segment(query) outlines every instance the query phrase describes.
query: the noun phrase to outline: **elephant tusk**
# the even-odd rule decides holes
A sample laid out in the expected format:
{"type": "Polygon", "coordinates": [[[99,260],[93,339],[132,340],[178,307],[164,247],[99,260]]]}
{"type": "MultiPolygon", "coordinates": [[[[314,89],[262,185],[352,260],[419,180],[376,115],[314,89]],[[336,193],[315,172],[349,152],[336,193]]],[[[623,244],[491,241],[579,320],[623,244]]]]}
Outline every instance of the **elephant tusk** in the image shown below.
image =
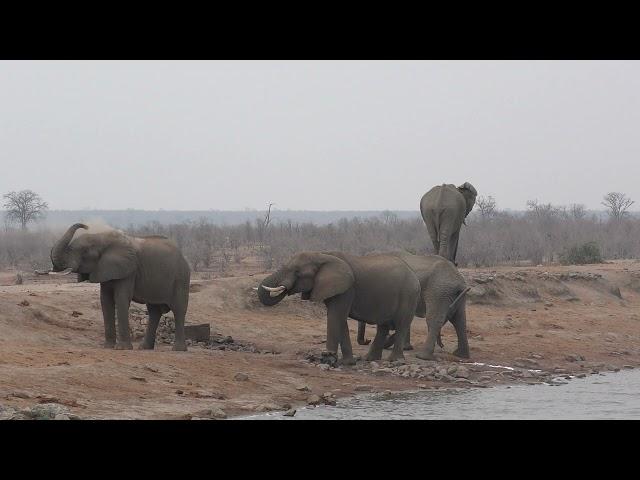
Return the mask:
{"type": "Polygon", "coordinates": [[[64,270],[59,272],[57,272],[49,271],[48,274],[51,275],[58,275],[62,276],[63,275],[67,275],[71,273],[72,272],[72,268],[68,268],[64,270]]]}
{"type": "Polygon", "coordinates": [[[50,273],[52,271],[50,270],[45,270],[47,271],[41,270],[34,270],[35,274],[40,275],[46,275],[50,273]]]}
{"type": "Polygon", "coordinates": [[[271,297],[275,297],[281,295],[285,290],[286,292],[286,288],[285,286],[273,287],[268,287],[264,285],[262,285],[262,289],[263,288],[269,292],[271,297]]]}

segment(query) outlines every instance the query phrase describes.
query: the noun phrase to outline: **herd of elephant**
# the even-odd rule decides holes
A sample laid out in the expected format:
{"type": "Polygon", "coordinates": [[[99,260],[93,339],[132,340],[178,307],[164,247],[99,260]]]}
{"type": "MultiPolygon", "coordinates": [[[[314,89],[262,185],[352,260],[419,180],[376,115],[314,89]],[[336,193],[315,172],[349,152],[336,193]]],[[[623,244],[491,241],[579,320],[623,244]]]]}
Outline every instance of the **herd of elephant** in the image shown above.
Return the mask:
{"type": "MultiPolygon", "coordinates": [[[[420,209],[436,253],[432,255],[416,255],[404,252],[358,256],[337,252],[303,252],[297,254],[278,270],[264,279],[256,289],[262,305],[273,306],[286,296],[300,293],[302,299],[325,303],[327,310],[326,350],[336,355],[340,346],[343,365],[355,364],[347,321],[348,317],[358,321],[358,344],[371,344],[365,360],[381,360],[383,348],[392,347],[389,361],[404,359],[404,350],[411,349],[410,328],[414,315],[426,319],[428,334],[426,344],[415,356],[422,359],[433,359],[436,342],[442,346],[440,332],[446,321],[452,322],[459,344],[453,354],[468,359],[469,351],[466,329],[465,294],[469,290],[455,263],[460,229],[475,203],[477,192],[469,182],[459,186],[445,184],[433,187],[421,198],[420,209]],[[365,324],[377,325],[377,332],[372,342],[365,339],[365,324]]],[[[146,304],[149,318],[141,349],[154,349],[157,326],[163,314],[172,311],[175,319],[175,335],[174,350],[183,351],[187,349],[184,327],[189,298],[190,267],[176,244],[163,235],[135,237],[116,230],[91,233],[88,226],[77,222],[56,242],[51,251],[52,269],[35,273],[56,275],[76,273],[80,282],[100,283],[100,298],[104,322],[106,348],[132,349],[128,319],[130,301],[146,304]]]]}

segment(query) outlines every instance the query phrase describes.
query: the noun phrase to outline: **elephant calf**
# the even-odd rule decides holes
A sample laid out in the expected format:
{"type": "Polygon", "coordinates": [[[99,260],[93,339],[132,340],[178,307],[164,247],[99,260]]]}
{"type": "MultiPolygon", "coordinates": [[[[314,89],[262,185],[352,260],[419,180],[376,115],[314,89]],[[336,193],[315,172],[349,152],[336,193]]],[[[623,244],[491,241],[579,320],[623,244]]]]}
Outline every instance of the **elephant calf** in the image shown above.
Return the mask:
{"type": "Polygon", "coordinates": [[[149,320],[141,349],[154,349],[156,332],[162,314],[172,311],[175,319],[175,337],[174,350],[187,350],[184,331],[184,322],[188,304],[190,277],[189,265],[175,243],[163,236],[134,237],[115,230],[73,237],[78,229],[89,229],[86,225],[78,223],[71,226],[51,250],[52,270],[36,273],[45,274],[57,273],[66,274],[73,272],[78,274],[78,280],[100,283],[100,297],[105,329],[105,348],[132,349],[128,318],[130,301],[147,304],[149,320]],[[116,311],[118,322],[117,337],[115,323],[116,311]]]}
{"type": "Polygon", "coordinates": [[[323,301],[327,308],[327,333],[326,350],[336,354],[340,345],[344,364],[355,364],[347,322],[348,317],[377,325],[377,332],[366,356],[367,360],[381,360],[385,340],[390,329],[396,329],[395,341],[389,360],[404,358],[403,351],[404,341],[414,315],[420,292],[420,284],[416,276],[403,260],[393,255],[354,256],[338,252],[304,252],[296,255],[286,264],[277,271],[263,280],[258,288],[259,299],[264,305],[271,306],[281,301],[285,296],[300,293],[303,300],[323,301]]]}

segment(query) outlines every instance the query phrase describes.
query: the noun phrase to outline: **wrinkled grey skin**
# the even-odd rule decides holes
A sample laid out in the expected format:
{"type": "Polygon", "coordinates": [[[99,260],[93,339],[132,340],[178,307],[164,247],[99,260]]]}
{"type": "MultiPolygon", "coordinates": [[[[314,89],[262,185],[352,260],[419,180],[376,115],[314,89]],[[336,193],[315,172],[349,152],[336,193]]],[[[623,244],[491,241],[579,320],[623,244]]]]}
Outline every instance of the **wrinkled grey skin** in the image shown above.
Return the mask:
{"type": "MultiPolygon", "coordinates": [[[[464,358],[469,358],[469,349],[466,331],[466,311],[465,296],[467,287],[464,279],[452,263],[437,255],[420,256],[404,252],[395,252],[390,254],[396,256],[404,261],[416,275],[420,284],[421,294],[417,304],[415,316],[425,318],[428,328],[428,337],[424,349],[416,354],[418,358],[429,360],[434,359],[434,350],[436,341],[442,348],[441,329],[448,320],[453,324],[457,335],[458,345],[454,355],[464,358]],[[452,309],[451,304],[458,299],[452,309]]],[[[364,341],[364,324],[360,323],[358,332],[359,342],[364,341]]],[[[410,346],[409,333],[406,337],[405,349],[410,346]]],[[[393,335],[388,338],[387,343],[395,340],[393,335]]]]}
{"type": "Polygon", "coordinates": [[[164,236],[133,237],[116,230],[92,234],[74,235],[77,229],[89,229],[85,224],[73,224],[51,250],[52,270],[44,273],[70,271],[78,274],[78,281],[87,281],[100,284],[100,296],[105,328],[105,348],[132,349],[128,318],[130,301],[147,304],[149,320],[141,349],[154,349],[156,332],[162,314],[172,311],[175,319],[175,337],[174,350],[187,350],[184,333],[184,322],[188,304],[190,273],[188,264],[177,246],[164,236]],[[118,320],[117,337],[115,323],[116,311],[118,320]]]}
{"type": "Polygon", "coordinates": [[[423,196],[420,203],[420,208],[422,216],[433,244],[435,253],[455,263],[458,245],[459,233],[464,220],[471,211],[475,203],[477,191],[470,183],[466,182],[458,188],[451,184],[445,184],[434,187],[423,196]]]}
{"type": "Polygon", "coordinates": [[[344,364],[355,364],[347,322],[348,317],[371,324],[377,324],[377,332],[366,356],[367,360],[381,360],[385,340],[390,329],[396,330],[394,345],[389,360],[404,359],[403,349],[404,341],[414,315],[420,292],[420,285],[416,276],[401,259],[392,255],[353,256],[337,252],[303,252],[296,255],[285,265],[262,281],[258,289],[258,295],[261,302],[268,306],[275,305],[287,295],[302,293],[302,300],[323,301],[327,308],[327,351],[337,354],[340,345],[344,364]],[[281,288],[276,291],[269,292],[265,288],[281,288]]]}

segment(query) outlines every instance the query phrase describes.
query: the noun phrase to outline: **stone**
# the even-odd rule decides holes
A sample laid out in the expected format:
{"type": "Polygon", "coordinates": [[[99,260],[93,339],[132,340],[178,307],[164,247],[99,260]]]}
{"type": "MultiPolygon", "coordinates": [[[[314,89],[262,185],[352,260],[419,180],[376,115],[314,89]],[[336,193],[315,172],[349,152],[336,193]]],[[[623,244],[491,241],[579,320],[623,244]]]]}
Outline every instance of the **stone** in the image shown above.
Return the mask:
{"type": "Polygon", "coordinates": [[[253,409],[257,412],[265,412],[279,410],[282,408],[278,405],[273,403],[267,403],[259,405],[253,409]]]}
{"type": "Polygon", "coordinates": [[[303,392],[308,392],[312,390],[306,385],[303,385],[301,386],[296,387],[296,390],[303,392]]]}
{"type": "Polygon", "coordinates": [[[565,360],[572,362],[585,361],[585,359],[583,356],[574,354],[569,354],[564,356],[565,360]]]}
{"type": "Polygon", "coordinates": [[[197,325],[184,325],[185,338],[189,340],[200,342],[208,342],[211,336],[210,324],[201,324],[197,325]]]}
{"type": "Polygon", "coordinates": [[[470,375],[470,373],[469,369],[463,366],[458,366],[456,370],[453,375],[456,378],[468,379],[470,375]]]}
{"type": "Polygon", "coordinates": [[[283,413],[283,416],[290,417],[296,416],[295,415],[297,411],[294,409],[290,409],[283,413]]]}
{"type": "Polygon", "coordinates": [[[521,368],[535,368],[539,367],[539,363],[536,361],[532,359],[526,358],[516,358],[514,361],[514,365],[521,368]]]}
{"type": "Polygon", "coordinates": [[[314,395],[310,395],[307,399],[307,404],[314,406],[321,405],[319,404],[323,403],[321,397],[317,395],[313,394],[314,395]]]}
{"type": "Polygon", "coordinates": [[[354,387],[354,391],[367,391],[365,392],[371,391],[373,387],[370,385],[359,384],[354,387]]]}
{"type": "Polygon", "coordinates": [[[234,380],[237,381],[246,381],[250,378],[249,377],[246,373],[240,372],[239,372],[234,375],[234,380]]]}

